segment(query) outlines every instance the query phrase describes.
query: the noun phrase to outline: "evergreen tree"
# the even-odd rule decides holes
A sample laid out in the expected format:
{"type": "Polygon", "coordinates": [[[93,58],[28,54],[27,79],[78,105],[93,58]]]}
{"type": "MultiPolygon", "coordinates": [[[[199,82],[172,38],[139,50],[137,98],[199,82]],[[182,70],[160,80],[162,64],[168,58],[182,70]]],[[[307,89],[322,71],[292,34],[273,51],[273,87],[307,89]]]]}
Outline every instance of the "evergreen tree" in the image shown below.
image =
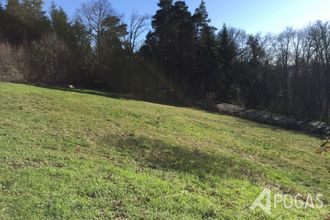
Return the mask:
{"type": "Polygon", "coordinates": [[[71,82],[74,84],[84,86],[90,86],[91,81],[93,81],[92,77],[95,67],[93,57],[93,51],[91,45],[91,40],[89,36],[89,32],[86,27],[79,19],[75,19],[72,24],[70,33],[72,38],[69,45],[72,51],[73,56],[75,57],[72,72],[75,74],[72,74],[71,82]]]}
{"type": "Polygon", "coordinates": [[[69,20],[68,22],[68,17],[63,8],[57,8],[54,2],[52,2],[50,10],[50,21],[52,30],[56,32],[57,36],[58,36],[63,39],[67,42],[71,40],[70,37],[70,28],[71,28],[69,20]]]}
{"type": "Polygon", "coordinates": [[[21,6],[19,0],[7,0],[6,8],[6,12],[11,16],[16,16],[17,18],[20,14],[21,10],[21,6]]]}
{"type": "Polygon", "coordinates": [[[33,19],[33,21],[40,21],[43,19],[45,19],[45,13],[43,9],[44,2],[42,1],[44,0],[22,0],[22,6],[26,14],[26,16],[33,19]]]}
{"type": "Polygon", "coordinates": [[[123,45],[124,37],[127,33],[126,27],[117,16],[110,15],[103,20],[102,24],[103,28],[101,32],[100,40],[100,44],[95,46],[102,48],[99,55],[101,65],[98,71],[102,82],[101,84],[118,91],[124,87],[126,75],[122,74],[125,60],[126,59],[123,45]]]}
{"type": "Polygon", "coordinates": [[[211,21],[209,18],[208,12],[207,11],[206,4],[204,0],[202,0],[199,6],[195,11],[194,16],[195,27],[196,33],[196,39],[201,36],[201,34],[203,27],[208,26],[211,21]]]}
{"type": "Polygon", "coordinates": [[[196,62],[195,73],[194,77],[191,82],[195,89],[198,95],[203,96],[210,92],[216,92],[217,88],[217,83],[219,80],[217,77],[219,70],[217,54],[217,44],[215,34],[216,28],[209,25],[211,21],[208,17],[205,1],[202,0],[200,6],[196,10],[194,16],[195,25],[196,31],[196,62]]]}
{"type": "Polygon", "coordinates": [[[1,1],[0,2],[0,41],[4,39],[4,32],[3,34],[4,30],[5,14],[5,10],[3,9],[1,1]]]}
{"type": "Polygon", "coordinates": [[[47,33],[50,27],[48,19],[43,9],[43,0],[24,0],[21,2],[17,0],[7,0],[6,11],[9,17],[9,21],[12,26],[8,25],[9,31],[13,34],[9,34],[10,36],[15,35],[15,41],[30,41],[40,39],[43,34],[47,33]]]}
{"type": "Polygon", "coordinates": [[[153,31],[148,34],[145,44],[141,51],[143,54],[147,54],[153,63],[157,64],[164,72],[170,87],[174,86],[178,86],[185,91],[188,91],[189,83],[192,80],[194,52],[194,25],[193,18],[188,10],[187,4],[183,1],[178,1],[173,5],[172,0],[161,0],[158,5],[160,8],[153,17],[152,23],[153,31]]]}
{"type": "Polygon", "coordinates": [[[166,61],[168,60],[169,46],[169,40],[171,32],[170,28],[169,19],[170,15],[173,5],[173,0],[161,0],[158,4],[159,9],[153,17],[152,20],[152,25],[153,31],[148,36],[147,40],[146,40],[150,47],[149,50],[156,52],[152,54],[153,61],[157,63],[160,67],[166,71],[168,67],[166,61]]]}
{"type": "Polygon", "coordinates": [[[218,50],[220,65],[221,75],[222,76],[218,77],[223,79],[222,85],[218,86],[222,86],[220,95],[224,101],[230,102],[236,99],[238,94],[237,87],[237,83],[236,74],[234,70],[234,62],[237,55],[237,49],[234,41],[228,30],[227,26],[224,24],[219,34],[218,46],[218,50]]]}
{"type": "Polygon", "coordinates": [[[43,9],[44,1],[42,0],[23,0],[22,2],[22,6],[23,24],[24,22],[28,29],[28,31],[26,34],[26,38],[29,40],[39,39],[46,33],[50,30],[50,23],[48,17],[47,17],[45,12],[43,9]]]}
{"type": "Polygon", "coordinates": [[[189,91],[189,83],[193,80],[194,62],[194,51],[195,46],[194,39],[194,27],[193,18],[191,14],[188,10],[187,4],[183,1],[177,1],[174,5],[170,19],[170,25],[172,29],[173,38],[170,42],[170,52],[169,56],[171,61],[170,64],[173,68],[173,79],[174,83],[180,87],[185,91],[189,91]]]}
{"type": "Polygon", "coordinates": [[[266,85],[263,65],[263,61],[265,54],[265,52],[259,42],[259,37],[257,34],[256,36],[250,35],[246,43],[247,48],[246,60],[243,64],[241,64],[242,68],[239,69],[239,78],[238,80],[240,84],[241,95],[246,107],[251,108],[259,108],[265,98],[266,90],[266,85]],[[263,91],[262,93],[259,91],[263,91]]]}
{"type": "Polygon", "coordinates": [[[16,43],[14,44],[21,43],[24,39],[26,31],[27,33],[27,28],[25,24],[22,21],[22,9],[20,4],[18,0],[7,0],[7,1],[6,5],[3,11],[1,26],[2,37],[7,41],[11,43],[16,43]]]}
{"type": "Polygon", "coordinates": [[[97,45],[102,47],[106,49],[105,50],[106,52],[113,51],[123,50],[122,43],[124,37],[127,33],[125,24],[121,23],[120,19],[116,16],[108,16],[103,22],[104,29],[102,30],[101,39],[101,45],[97,45]]]}

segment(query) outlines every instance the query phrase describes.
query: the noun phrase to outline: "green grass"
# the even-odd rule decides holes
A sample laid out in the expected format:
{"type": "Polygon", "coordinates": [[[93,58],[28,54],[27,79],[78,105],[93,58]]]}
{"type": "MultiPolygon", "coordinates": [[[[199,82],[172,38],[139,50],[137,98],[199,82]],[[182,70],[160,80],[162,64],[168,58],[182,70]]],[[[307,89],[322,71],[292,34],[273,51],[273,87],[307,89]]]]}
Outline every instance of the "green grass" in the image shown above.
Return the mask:
{"type": "Polygon", "coordinates": [[[317,155],[314,151],[322,144],[320,139],[304,134],[255,123],[232,117],[208,113],[192,109],[180,108],[124,99],[106,97],[102,94],[83,94],[91,91],[62,91],[15,84],[0,83],[0,219],[102,219],[106,218],[119,219],[273,219],[326,219],[330,212],[330,158],[329,154],[317,155]],[[322,193],[325,207],[321,209],[285,209],[281,204],[269,215],[258,209],[252,211],[248,208],[265,187],[277,193],[294,195],[300,193],[305,199],[308,194],[322,193]]]}

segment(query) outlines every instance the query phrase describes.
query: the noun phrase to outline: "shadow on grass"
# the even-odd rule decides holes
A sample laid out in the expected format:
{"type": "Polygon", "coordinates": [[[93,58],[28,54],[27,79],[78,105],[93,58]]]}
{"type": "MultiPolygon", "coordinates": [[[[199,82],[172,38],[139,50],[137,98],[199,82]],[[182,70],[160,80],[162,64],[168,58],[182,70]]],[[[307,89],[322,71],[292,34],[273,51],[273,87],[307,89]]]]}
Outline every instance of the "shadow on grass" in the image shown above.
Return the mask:
{"type": "Polygon", "coordinates": [[[144,97],[140,96],[136,96],[131,94],[118,94],[106,91],[101,90],[85,89],[78,89],[80,88],[73,89],[65,87],[50,86],[42,85],[33,85],[33,86],[41,88],[49,89],[54,90],[69,92],[84,94],[91,95],[99,96],[116,99],[123,99],[128,100],[143,101],[158,104],[162,104],[171,106],[182,107],[191,107],[193,106],[190,104],[191,100],[182,102],[176,101],[170,101],[144,97]]]}
{"type": "Polygon", "coordinates": [[[324,139],[325,138],[324,135],[317,134],[305,131],[292,129],[288,128],[284,128],[274,125],[269,125],[264,123],[252,121],[252,120],[242,118],[234,116],[226,115],[227,116],[234,117],[236,120],[237,121],[241,123],[249,124],[249,128],[268,129],[269,129],[275,132],[289,132],[294,135],[302,135],[302,134],[307,136],[320,139],[324,139]]]}
{"type": "Polygon", "coordinates": [[[117,151],[121,152],[124,155],[132,158],[139,163],[140,166],[159,170],[180,172],[194,175],[202,179],[208,174],[225,178],[230,178],[245,179],[254,182],[259,182],[263,177],[263,172],[249,162],[218,154],[214,154],[198,151],[200,150],[191,150],[182,146],[177,146],[166,143],[165,142],[144,137],[139,137],[132,135],[124,136],[119,138],[116,136],[108,136],[102,139],[102,145],[108,147],[115,147],[117,151]]]}
{"type": "MultiPolygon", "coordinates": [[[[71,89],[66,87],[62,87],[39,85],[34,85],[34,86],[42,88],[55,90],[69,92],[84,94],[104,97],[116,99],[130,100],[139,101],[143,101],[151,103],[179,107],[185,107],[194,108],[210,114],[219,115],[219,112],[210,111],[205,109],[201,109],[191,104],[190,105],[191,101],[187,101],[186,103],[182,103],[162,100],[157,100],[149,98],[142,97],[138,97],[130,94],[117,94],[109,92],[99,90],[79,89],[71,89]]],[[[245,122],[249,123],[251,127],[263,128],[270,129],[274,131],[289,131],[295,134],[304,134],[313,137],[319,138],[323,138],[323,135],[320,135],[308,132],[294,130],[296,129],[283,128],[273,125],[268,125],[260,122],[256,122],[246,119],[237,117],[235,118],[241,122],[245,122]]],[[[230,117],[235,117],[234,115],[230,117]]]]}

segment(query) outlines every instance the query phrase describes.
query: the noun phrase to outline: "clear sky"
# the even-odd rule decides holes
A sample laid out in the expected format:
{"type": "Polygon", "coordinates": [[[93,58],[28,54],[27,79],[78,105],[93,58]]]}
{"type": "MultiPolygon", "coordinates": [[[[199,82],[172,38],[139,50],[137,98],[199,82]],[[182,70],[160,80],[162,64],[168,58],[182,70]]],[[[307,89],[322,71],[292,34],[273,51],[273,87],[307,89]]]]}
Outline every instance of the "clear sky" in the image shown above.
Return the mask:
{"type": "MultiPolygon", "coordinates": [[[[205,0],[206,2],[210,17],[214,26],[221,27],[223,23],[246,30],[249,33],[255,33],[260,32],[264,33],[271,32],[276,34],[288,26],[297,27],[301,27],[308,24],[310,22],[318,20],[330,21],[330,0],[205,0]]],[[[157,4],[158,0],[109,0],[116,11],[120,14],[124,14],[128,15],[134,8],[142,14],[148,14],[153,15],[157,8],[157,4]]],[[[75,14],[76,10],[84,0],[54,0],[55,3],[63,7],[71,17],[75,14]]],[[[201,0],[186,0],[190,10],[192,13],[199,4],[201,0]]],[[[46,0],[46,7],[49,7],[51,0],[46,0]]]]}

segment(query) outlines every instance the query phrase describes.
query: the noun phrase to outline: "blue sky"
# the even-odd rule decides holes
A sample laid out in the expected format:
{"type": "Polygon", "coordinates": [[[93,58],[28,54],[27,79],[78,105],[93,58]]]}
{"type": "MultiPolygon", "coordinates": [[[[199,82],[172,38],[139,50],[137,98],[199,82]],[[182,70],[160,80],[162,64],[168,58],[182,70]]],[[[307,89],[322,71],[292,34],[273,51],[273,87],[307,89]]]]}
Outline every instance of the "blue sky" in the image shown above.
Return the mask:
{"type": "MultiPolygon", "coordinates": [[[[271,32],[276,34],[288,26],[296,27],[298,28],[308,24],[308,23],[319,19],[325,21],[330,19],[330,0],[206,0],[206,2],[210,17],[214,26],[221,27],[223,23],[227,23],[228,25],[244,29],[249,33],[255,33],[259,32],[266,33],[271,32]]],[[[119,13],[128,15],[132,10],[136,9],[142,14],[146,13],[152,15],[157,9],[157,4],[158,0],[109,0],[115,10],[119,13]]],[[[63,7],[71,17],[75,14],[76,10],[84,0],[54,0],[56,4],[63,7]]],[[[186,0],[186,2],[189,6],[190,11],[193,11],[199,4],[201,0],[186,0]]],[[[46,0],[46,7],[49,7],[51,0],[46,0]]]]}

